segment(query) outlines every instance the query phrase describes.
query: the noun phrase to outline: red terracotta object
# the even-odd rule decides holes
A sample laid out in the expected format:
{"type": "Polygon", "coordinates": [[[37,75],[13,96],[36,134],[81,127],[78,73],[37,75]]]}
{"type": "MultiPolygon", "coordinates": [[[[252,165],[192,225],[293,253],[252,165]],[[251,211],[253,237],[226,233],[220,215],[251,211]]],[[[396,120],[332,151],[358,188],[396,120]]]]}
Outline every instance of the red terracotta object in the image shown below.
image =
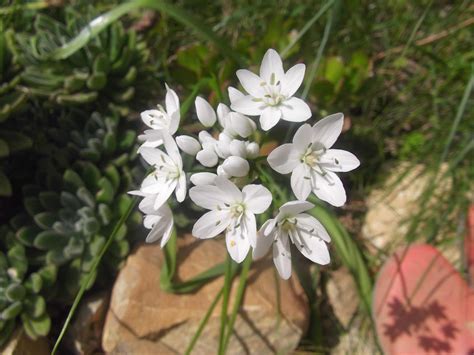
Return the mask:
{"type": "Polygon", "coordinates": [[[470,287],[474,278],[474,206],[469,211],[465,247],[467,264],[471,280],[470,286],[461,275],[441,254],[437,249],[429,245],[413,245],[400,250],[388,260],[379,273],[374,292],[373,312],[379,341],[386,354],[474,354],[474,288],[470,287]]]}

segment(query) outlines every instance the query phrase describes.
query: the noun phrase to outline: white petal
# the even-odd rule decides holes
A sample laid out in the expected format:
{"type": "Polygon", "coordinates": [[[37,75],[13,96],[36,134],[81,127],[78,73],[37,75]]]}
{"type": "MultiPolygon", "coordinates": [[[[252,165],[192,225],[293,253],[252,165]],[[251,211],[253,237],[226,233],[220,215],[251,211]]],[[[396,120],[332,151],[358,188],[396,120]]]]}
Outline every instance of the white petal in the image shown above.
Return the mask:
{"type": "Polygon", "coordinates": [[[275,243],[273,245],[273,260],[279,274],[284,280],[288,279],[291,275],[291,268],[292,270],[291,261],[291,251],[290,246],[289,239],[287,235],[282,233],[278,233],[275,243]]]}
{"type": "Polygon", "coordinates": [[[228,135],[224,133],[220,133],[219,136],[219,140],[217,141],[216,148],[216,153],[217,153],[219,157],[224,159],[230,156],[231,155],[230,150],[230,144],[232,140],[228,135]]]}
{"type": "Polygon", "coordinates": [[[243,200],[245,204],[247,210],[248,210],[255,214],[260,214],[267,210],[270,205],[272,201],[272,195],[270,191],[265,187],[261,185],[250,184],[245,186],[242,191],[243,195],[243,200]]]}
{"type": "Polygon", "coordinates": [[[279,212],[277,219],[280,220],[283,218],[288,217],[292,217],[310,209],[314,208],[314,206],[311,202],[296,200],[298,201],[291,201],[284,204],[280,207],[279,212]]]}
{"type": "Polygon", "coordinates": [[[265,235],[264,231],[267,227],[268,229],[268,224],[273,220],[267,220],[257,234],[255,247],[253,248],[252,255],[254,260],[259,259],[265,256],[267,253],[274,240],[274,233],[271,232],[266,235],[265,235]]]}
{"type": "Polygon", "coordinates": [[[320,199],[327,202],[332,205],[336,207],[340,207],[344,205],[346,201],[346,193],[343,185],[341,181],[337,175],[331,171],[327,171],[324,177],[316,173],[312,173],[314,179],[316,184],[314,187],[314,181],[312,181],[314,194],[320,199]]]}
{"type": "Polygon", "coordinates": [[[166,85],[166,87],[167,91],[165,100],[166,110],[168,114],[169,115],[174,114],[172,113],[178,112],[178,119],[179,121],[179,116],[180,104],[179,99],[175,91],[170,88],[166,85]]]}
{"type": "Polygon", "coordinates": [[[232,110],[236,111],[245,115],[249,115],[254,116],[261,115],[266,106],[262,101],[255,101],[254,97],[250,95],[247,95],[236,100],[232,102],[231,107],[232,110]]]}
{"type": "Polygon", "coordinates": [[[313,134],[312,127],[308,124],[302,124],[298,129],[295,134],[293,138],[293,143],[296,149],[302,153],[305,153],[307,149],[308,149],[312,142],[312,138],[313,134]]]}
{"type": "Polygon", "coordinates": [[[256,128],[256,123],[249,118],[239,113],[235,112],[231,112],[229,115],[231,128],[240,136],[243,138],[246,138],[255,132],[256,128]]]}
{"type": "Polygon", "coordinates": [[[360,162],[355,155],[349,152],[344,150],[334,149],[329,149],[321,158],[321,165],[326,169],[337,172],[347,172],[356,169],[360,164],[360,162]]]}
{"type": "Polygon", "coordinates": [[[230,214],[228,210],[214,210],[206,213],[197,220],[193,227],[192,231],[192,235],[198,238],[203,239],[213,238],[223,232],[228,226],[230,222],[230,214]]]}
{"type": "Polygon", "coordinates": [[[306,200],[311,191],[311,180],[310,171],[309,167],[305,164],[301,163],[293,170],[291,177],[291,186],[294,193],[298,200],[306,200]]]}
{"type": "Polygon", "coordinates": [[[145,110],[147,111],[143,111],[140,115],[142,120],[145,124],[151,128],[156,129],[168,129],[169,123],[169,117],[166,117],[161,111],[157,110],[145,110]]]}
{"type": "Polygon", "coordinates": [[[227,199],[222,194],[220,190],[216,186],[212,185],[197,185],[199,186],[192,187],[189,192],[189,195],[192,201],[197,205],[203,208],[213,210],[225,208],[225,204],[227,203],[227,199]]]}
{"type": "Polygon", "coordinates": [[[159,193],[156,194],[156,196],[154,204],[154,208],[157,209],[161,207],[168,200],[172,193],[174,191],[177,184],[176,180],[169,184],[168,184],[166,188],[162,189],[159,193]]]}
{"type": "Polygon", "coordinates": [[[221,176],[229,179],[230,178],[232,177],[223,169],[222,165],[219,165],[217,168],[217,176],[221,176]]]}
{"type": "MultiPolygon", "coordinates": [[[[224,119],[230,112],[230,110],[228,106],[224,104],[220,103],[219,104],[217,108],[217,115],[219,123],[222,127],[225,127],[224,123],[224,119]]],[[[243,93],[242,96],[244,96],[243,93]]]]}
{"type": "Polygon", "coordinates": [[[180,114],[179,110],[177,111],[176,111],[170,115],[170,119],[168,128],[168,132],[172,135],[174,135],[178,129],[180,120],[180,114]]]}
{"type": "Polygon", "coordinates": [[[323,225],[313,216],[309,214],[305,213],[300,213],[297,217],[296,215],[298,229],[301,234],[307,238],[311,236],[316,236],[320,238],[325,242],[330,243],[331,239],[327,231],[323,225]]]}
{"type": "Polygon", "coordinates": [[[213,143],[211,144],[215,144],[216,140],[210,133],[204,130],[203,130],[199,132],[198,136],[199,140],[201,143],[203,145],[213,143]]]}
{"type": "Polygon", "coordinates": [[[202,172],[200,173],[196,173],[190,176],[190,182],[197,186],[206,185],[213,185],[215,179],[217,175],[213,173],[206,172],[202,172]]]}
{"type": "Polygon", "coordinates": [[[192,156],[194,156],[201,150],[201,146],[198,140],[190,136],[182,135],[176,137],[176,142],[179,148],[184,152],[192,156]]]}
{"type": "Polygon", "coordinates": [[[301,122],[305,121],[311,117],[311,111],[308,105],[302,100],[295,97],[289,98],[291,99],[286,100],[279,106],[281,110],[282,114],[282,119],[287,121],[294,122],[301,122]]]}
{"type": "Polygon", "coordinates": [[[227,174],[232,177],[243,177],[248,175],[250,168],[249,164],[246,159],[243,158],[239,156],[230,156],[223,161],[222,167],[227,174]]]}
{"type": "Polygon", "coordinates": [[[174,164],[172,159],[166,154],[162,151],[161,150],[149,147],[142,147],[139,149],[139,153],[148,164],[153,165],[159,165],[159,166],[163,165],[163,163],[172,165],[174,164]]]}
{"type": "Polygon", "coordinates": [[[247,151],[245,142],[240,140],[235,139],[230,142],[229,149],[231,155],[240,157],[245,158],[247,155],[247,151]]]}
{"type": "Polygon", "coordinates": [[[253,213],[245,212],[245,213],[242,219],[242,223],[244,223],[244,228],[247,234],[247,238],[252,248],[255,248],[257,235],[256,219],[253,213]]]}
{"type": "Polygon", "coordinates": [[[250,142],[246,147],[246,157],[252,159],[258,157],[258,156],[260,153],[260,148],[258,144],[254,142],[250,142]]]}
{"type": "Polygon", "coordinates": [[[227,231],[226,236],[226,243],[227,249],[232,259],[238,263],[240,263],[244,260],[248,253],[250,248],[250,244],[243,228],[234,228],[227,231]]]}
{"type": "Polygon", "coordinates": [[[140,192],[135,194],[139,196],[144,196],[138,207],[143,213],[149,215],[153,214],[157,214],[157,210],[154,207],[155,196],[153,195],[147,195],[140,192]]]}
{"type": "Polygon", "coordinates": [[[279,121],[282,116],[282,112],[279,108],[273,107],[266,107],[263,111],[260,116],[260,124],[263,130],[267,131],[275,126],[279,121]]]}
{"type": "Polygon", "coordinates": [[[278,222],[276,218],[274,219],[270,219],[265,222],[261,229],[264,235],[267,236],[274,232],[276,232],[276,230],[275,230],[277,222],[278,222]]]}
{"type": "Polygon", "coordinates": [[[155,148],[160,146],[163,144],[162,135],[163,130],[150,129],[145,131],[144,134],[138,136],[138,140],[146,142],[142,145],[146,147],[151,147],[155,148]]]}
{"type": "Polygon", "coordinates": [[[297,64],[288,70],[285,74],[281,81],[281,93],[286,96],[289,97],[293,96],[301,85],[304,78],[305,70],[305,64],[297,64]]]}
{"type": "Polygon", "coordinates": [[[182,202],[185,199],[186,195],[187,188],[186,185],[186,177],[184,173],[182,173],[179,178],[177,184],[175,194],[176,192],[176,198],[178,202],[182,202]]]}
{"type": "Polygon", "coordinates": [[[241,84],[248,94],[252,96],[257,98],[262,97],[264,93],[261,86],[262,80],[259,76],[245,69],[237,70],[236,74],[241,84]]]}
{"type": "Polygon", "coordinates": [[[273,49],[268,49],[263,58],[260,68],[260,77],[268,83],[273,85],[278,81],[283,79],[284,75],[283,64],[281,58],[277,52],[273,49]],[[274,76],[274,82],[272,83],[272,73],[274,76]]]}
{"type": "Polygon", "coordinates": [[[220,191],[220,195],[230,204],[238,202],[239,204],[243,199],[243,195],[236,185],[226,178],[221,176],[217,176],[215,180],[215,184],[220,191]]]}
{"type": "Polygon", "coordinates": [[[324,265],[328,264],[330,261],[330,256],[326,242],[321,238],[317,236],[321,234],[321,227],[324,231],[324,227],[313,217],[308,215],[303,215],[297,218],[298,224],[297,230],[290,232],[297,248],[303,255],[312,261],[319,264],[324,265]]]}
{"type": "Polygon", "coordinates": [[[172,219],[170,223],[167,226],[163,234],[163,236],[160,243],[160,247],[163,248],[169,240],[172,234],[173,230],[174,220],[172,219]]]}
{"type": "Polygon", "coordinates": [[[216,153],[213,149],[203,149],[197,153],[196,158],[203,166],[208,167],[214,167],[218,162],[218,157],[216,153]]]}
{"type": "Polygon", "coordinates": [[[233,87],[229,87],[228,90],[229,100],[230,98],[231,103],[233,103],[238,100],[246,96],[240,91],[233,87]]]}
{"type": "Polygon", "coordinates": [[[337,113],[326,117],[317,122],[313,127],[313,142],[317,143],[321,143],[325,148],[329,149],[335,142],[340,134],[342,130],[344,119],[344,115],[341,113],[337,113]]]}
{"type": "Polygon", "coordinates": [[[215,124],[216,120],[216,114],[214,110],[210,104],[204,99],[198,96],[195,101],[195,105],[198,119],[205,127],[211,127],[215,124]]]}
{"type": "Polygon", "coordinates": [[[287,174],[293,171],[293,170],[300,162],[301,154],[295,149],[293,144],[288,143],[280,146],[274,149],[269,155],[267,160],[272,169],[282,174],[287,174]]]}

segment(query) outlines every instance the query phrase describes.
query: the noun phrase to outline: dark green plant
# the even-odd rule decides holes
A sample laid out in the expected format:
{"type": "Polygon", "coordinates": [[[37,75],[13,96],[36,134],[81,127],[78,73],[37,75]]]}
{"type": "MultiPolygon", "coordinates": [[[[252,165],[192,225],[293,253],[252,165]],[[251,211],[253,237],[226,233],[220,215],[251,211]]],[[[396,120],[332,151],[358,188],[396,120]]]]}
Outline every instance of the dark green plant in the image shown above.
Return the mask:
{"type": "Polygon", "coordinates": [[[0,237],[2,241],[7,242],[8,246],[8,252],[0,251],[0,346],[7,340],[14,329],[16,323],[20,321],[28,336],[34,339],[40,336],[45,336],[49,332],[51,324],[51,320],[46,310],[46,302],[41,293],[52,285],[56,279],[57,271],[55,266],[44,266],[31,273],[28,257],[25,252],[25,247],[15,241],[12,232],[5,226],[0,227],[0,237]]]}

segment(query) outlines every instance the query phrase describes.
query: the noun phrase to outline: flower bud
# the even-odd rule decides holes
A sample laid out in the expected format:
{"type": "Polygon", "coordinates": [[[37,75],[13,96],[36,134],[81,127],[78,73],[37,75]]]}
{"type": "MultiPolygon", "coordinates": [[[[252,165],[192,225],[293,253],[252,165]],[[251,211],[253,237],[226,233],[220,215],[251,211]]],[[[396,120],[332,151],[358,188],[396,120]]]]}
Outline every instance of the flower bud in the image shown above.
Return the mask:
{"type": "Polygon", "coordinates": [[[198,119],[205,127],[211,127],[215,124],[216,120],[216,114],[210,104],[204,99],[198,96],[195,101],[195,105],[198,119]]]}
{"type": "Polygon", "coordinates": [[[222,167],[225,172],[229,175],[233,177],[242,177],[248,175],[250,167],[248,162],[244,158],[237,156],[230,156],[223,162],[222,167]]]}
{"type": "Polygon", "coordinates": [[[199,142],[199,141],[192,137],[190,136],[182,135],[177,137],[176,138],[176,142],[179,148],[184,152],[192,156],[194,156],[201,150],[201,146],[199,142]]]}

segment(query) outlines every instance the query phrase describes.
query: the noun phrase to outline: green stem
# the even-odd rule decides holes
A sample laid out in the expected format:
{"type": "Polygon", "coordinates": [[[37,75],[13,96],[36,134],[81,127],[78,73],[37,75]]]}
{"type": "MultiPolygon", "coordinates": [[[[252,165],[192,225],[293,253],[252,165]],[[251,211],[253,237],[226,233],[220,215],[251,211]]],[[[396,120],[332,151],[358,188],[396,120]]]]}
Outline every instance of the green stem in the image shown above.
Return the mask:
{"type": "Polygon", "coordinates": [[[210,317],[213,311],[220,299],[223,294],[224,288],[225,287],[223,287],[216,296],[209,308],[205,316],[200,323],[197,330],[185,352],[185,355],[189,355],[193,349],[202,332],[210,317]]]}
{"type": "Polygon", "coordinates": [[[231,270],[232,272],[231,264],[232,266],[232,261],[228,253],[226,259],[224,284],[223,289],[223,301],[221,311],[221,319],[220,328],[219,343],[218,352],[221,353],[224,342],[224,338],[227,322],[227,314],[228,304],[230,292],[232,285],[232,275],[231,270]]]}
{"type": "Polygon", "coordinates": [[[249,270],[252,262],[252,257],[250,253],[245,260],[243,264],[238,287],[235,301],[233,309],[230,320],[228,325],[227,330],[222,349],[220,349],[219,354],[221,355],[225,354],[230,338],[233,332],[233,328],[237,317],[238,312],[240,308],[242,300],[246,285],[249,270]]]}
{"type": "Polygon", "coordinates": [[[96,257],[90,271],[89,272],[86,279],[82,284],[80,290],[76,296],[73,304],[69,311],[69,313],[58,337],[51,353],[51,355],[55,354],[63,338],[68,327],[77,308],[88,286],[89,286],[102,258],[105,254],[115,238],[116,235],[122,226],[127,220],[131,213],[137,202],[137,198],[133,198],[130,203],[126,211],[122,216],[115,226],[113,230],[105,244],[102,248],[100,252],[96,257]]]}
{"type": "Polygon", "coordinates": [[[37,1],[39,2],[34,2],[30,3],[22,4],[11,5],[6,7],[1,7],[0,10],[0,15],[3,15],[15,12],[21,10],[21,11],[34,10],[40,10],[44,8],[46,8],[50,6],[48,1],[37,1]]]}

